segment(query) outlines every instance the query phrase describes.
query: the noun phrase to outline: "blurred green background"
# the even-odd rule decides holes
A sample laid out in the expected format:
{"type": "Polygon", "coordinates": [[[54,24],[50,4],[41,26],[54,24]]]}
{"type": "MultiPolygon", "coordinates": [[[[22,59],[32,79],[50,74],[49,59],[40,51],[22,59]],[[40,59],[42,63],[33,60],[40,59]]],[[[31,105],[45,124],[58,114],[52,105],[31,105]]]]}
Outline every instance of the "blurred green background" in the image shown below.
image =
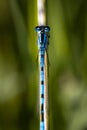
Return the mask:
{"type": "MultiPolygon", "coordinates": [[[[48,24],[51,28],[50,35],[50,43],[48,52],[49,54],[49,63],[50,61],[49,70],[49,107],[50,113],[49,111],[50,130],[87,130],[87,0],[47,0],[47,16],[48,24]]],[[[0,0],[0,130],[39,130],[38,104],[38,68],[37,57],[38,53],[36,43],[36,34],[34,28],[37,24],[37,13],[36,0],[0,0]]]]}

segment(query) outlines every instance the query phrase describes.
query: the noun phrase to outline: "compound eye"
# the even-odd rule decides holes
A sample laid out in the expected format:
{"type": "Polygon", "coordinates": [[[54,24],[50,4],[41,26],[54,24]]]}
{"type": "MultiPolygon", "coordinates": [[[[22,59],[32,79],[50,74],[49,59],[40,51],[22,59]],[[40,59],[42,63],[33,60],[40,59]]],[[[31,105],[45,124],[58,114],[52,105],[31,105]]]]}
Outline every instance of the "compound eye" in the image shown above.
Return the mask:
{"type": "Polygon", "coordinates": [[[49,32],[50,31],[50,27],[48,26],[46,26],[45,29],[46,32],[49,32]]]}
{"type": "Polygon", "coordinates": [[[40,26],[36,26],[35,29],[36,32],[41,31],[41,27],[40,26]]]}

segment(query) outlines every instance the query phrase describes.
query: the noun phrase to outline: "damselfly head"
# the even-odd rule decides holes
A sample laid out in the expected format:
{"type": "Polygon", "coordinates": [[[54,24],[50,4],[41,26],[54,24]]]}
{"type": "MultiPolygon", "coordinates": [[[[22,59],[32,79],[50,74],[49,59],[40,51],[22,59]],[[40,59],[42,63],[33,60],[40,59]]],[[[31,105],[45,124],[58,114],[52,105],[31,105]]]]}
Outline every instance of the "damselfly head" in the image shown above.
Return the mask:
{"type": "Polygon", "coordinates": [[[48,26],[36,26],[35,29],[36,32],[49,32],[50,31],[50,27],[48,26]]]}

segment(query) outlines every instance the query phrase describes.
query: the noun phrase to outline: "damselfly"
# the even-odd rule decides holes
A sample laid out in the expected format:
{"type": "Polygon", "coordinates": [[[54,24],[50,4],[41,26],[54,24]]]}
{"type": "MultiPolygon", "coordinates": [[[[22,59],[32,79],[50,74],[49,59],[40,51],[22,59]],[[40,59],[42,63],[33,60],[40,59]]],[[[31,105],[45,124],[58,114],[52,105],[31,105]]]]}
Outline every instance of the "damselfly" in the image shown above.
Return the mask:
{"type": "Polygon", "coordinates": [[[48,47],[49,41],[49,35],[50,27],[48,26],[36,26],[35,30],[36,30],[38,37],[38,42],[37,42],[39,53],[39,78],[41,79],[39,79],[40,95],[40,130],[48,130],[47,126],[48,128],[47,121],[48,123],[47,114],[47,103],[46,86],[47,88],[46,83],[47,85],[46,81],[46,79],[45,81],[47,75],[45,74],[47,73],[46,70],[47,72],[46,67],[46,52],[48,47]]]}

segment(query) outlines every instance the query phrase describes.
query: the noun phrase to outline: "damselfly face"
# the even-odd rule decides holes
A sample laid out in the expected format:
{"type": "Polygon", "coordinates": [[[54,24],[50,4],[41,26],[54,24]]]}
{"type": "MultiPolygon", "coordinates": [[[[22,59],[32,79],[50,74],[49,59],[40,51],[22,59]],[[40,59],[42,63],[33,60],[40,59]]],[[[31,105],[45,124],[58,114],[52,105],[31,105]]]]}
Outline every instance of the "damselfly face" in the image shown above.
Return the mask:
{"type": "Polygon", "coordinates": [[[50,27],[48,26],[36,26],[35,31],[37,32],[38,36],[38,47],[39,49],[42,48],[46,49],[48,44],[48,32],[50,31],[50,27]]]}

